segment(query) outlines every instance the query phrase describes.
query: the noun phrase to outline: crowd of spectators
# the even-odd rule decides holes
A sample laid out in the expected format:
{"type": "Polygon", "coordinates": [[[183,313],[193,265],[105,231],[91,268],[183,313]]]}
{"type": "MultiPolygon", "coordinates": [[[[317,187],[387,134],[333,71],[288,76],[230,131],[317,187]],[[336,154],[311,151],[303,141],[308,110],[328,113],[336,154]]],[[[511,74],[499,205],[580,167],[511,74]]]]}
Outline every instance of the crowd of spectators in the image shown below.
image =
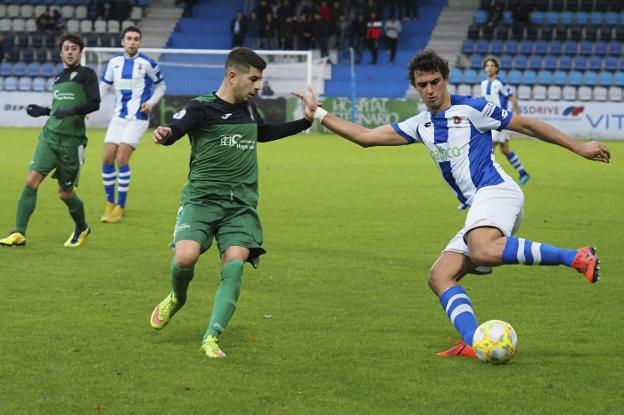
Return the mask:
{"type": "Polygon", "coordinates": [[[240,9],[231,21],[232,47],[245,46],[255,49],[263,49],[302,50],[319,49],[322,57],[328,57],[330,48],[338,49],[338,60],[342,59],[350,47],[355,50],[357,63],[361,62],[364,48],[370,51],[372,64],[376,64],[381,41],[383,40],[390,56],[390,62],[394,62],[399,35],[402,30],[401,21],[416,18],[418,14],[417,0],[388,0],[384,1],[370,0],[259,0],[255,8],[246,15],[240,9]]]}
{"type": "Polygon", "coordinates": [[[57,8],[51,10],[50,7],[46,7],[46,8],[41,15],[37,16],[36,20],[37,30],[44,32],[62,32],[65,28],[65,19],[57,8]]]}

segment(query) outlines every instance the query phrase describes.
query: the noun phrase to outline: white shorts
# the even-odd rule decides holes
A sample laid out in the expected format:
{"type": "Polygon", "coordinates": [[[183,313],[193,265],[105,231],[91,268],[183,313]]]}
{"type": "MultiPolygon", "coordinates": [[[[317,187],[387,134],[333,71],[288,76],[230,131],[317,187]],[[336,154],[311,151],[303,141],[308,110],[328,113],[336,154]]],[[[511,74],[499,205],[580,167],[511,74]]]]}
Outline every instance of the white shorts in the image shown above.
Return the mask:
{"type": "Polygon", "coordinates": [[[510,135],[507,130],[499,131],[493,130],[491,131],[492,137],[492,141],[495,143],[504,143],[510,140],[510,135]]]}
{"type": "Polygon", "coordinates": [[[140,140],[147,130],[149,123],[147,120],[128,120],[114,116],[111,120],[103,143],[110,144],[126,144],[136,148],[138,145],[140,140]]]}
{"type": "Polygon", "coordinates": [[[476,191],[471,207],[468,212],[464,226],[451,240],[446,247],[443,252],[449,251],[463,254],[469,256],[469,251],[465,239],[465,235],[471,230],[480,227],[494,227],[500,230],[505,236],[509,236],[515,233],[518,229],[521,223],[524,200],[524,196],[519,186],[513,181],[506,181],[498,185],[483,187],[476,191]]]}

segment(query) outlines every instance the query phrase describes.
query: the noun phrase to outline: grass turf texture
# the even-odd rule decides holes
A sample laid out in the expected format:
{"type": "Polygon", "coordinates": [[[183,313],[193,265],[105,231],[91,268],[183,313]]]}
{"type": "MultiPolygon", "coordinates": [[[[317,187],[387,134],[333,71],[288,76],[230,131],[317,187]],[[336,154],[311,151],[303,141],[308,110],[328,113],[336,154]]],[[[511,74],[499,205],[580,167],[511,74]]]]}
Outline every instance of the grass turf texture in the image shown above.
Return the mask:
{"type": "MultiPolygon", "coordinates": [[[[109,413],[114,414],[196,413],[247,414],[481,414],[492,413],[553,414],[620,413],[624,386],[621,304],[624,291],[622,241],[624,194],[622,190],[624,143],[609,142],[614,161],[610,165],[588,162],[562,149],[535,141],[516,140],[511,143],[533,177],[526,187],[525,218],[519,236],[572,249],[586,243],[597,244],[603,264],[603,281],[592,287],[577,273],[565,267],[506,266],[496,269],[493,277],[467,277],[463,283],[471,296],[479,321],[498,318],[510,322],[519,334],[519,353],[510,364],[498,367],[464,359],[441,359],[434,354],[447,347],[446,339],[458,337],[426,283],[429,267],[465,218],[423,147],[363,149],[334,137],[301,136],[259,146],[261,211],[268,253],[257,271],[246,265],[239,307],[220,343],[228,358],[217,361],[204,359],[198,350],[209,316],[220,269],[214,247],[200,258],[186,305],[160,333],[148,327],[149,312],[169,292],[170,241],[180,194],[187,173],[189,148],[186,140],[164,149],[145,139],[131,161],[133,172],[126,217],[120,225],[98,223],[105,203],[100,175],[103,131],[93,129],[78,193],[85,203],[93,232],[83,247],[72,251],[61,246],[73,228],[65,207],[56,197],[56,183],[49,178],[41,185],[36,210],[29,225],[27,248],[0,249],[2,312],[0,327],[2,413],[59,414],[109,413]]],[[[1,129],[0,134],[0,228],[7,232],[13,225],[15,206],[39,132],[33,129],[1,129]]],[[[511,171],[506,159],[496,155],[505,169],[511,171]]]]}

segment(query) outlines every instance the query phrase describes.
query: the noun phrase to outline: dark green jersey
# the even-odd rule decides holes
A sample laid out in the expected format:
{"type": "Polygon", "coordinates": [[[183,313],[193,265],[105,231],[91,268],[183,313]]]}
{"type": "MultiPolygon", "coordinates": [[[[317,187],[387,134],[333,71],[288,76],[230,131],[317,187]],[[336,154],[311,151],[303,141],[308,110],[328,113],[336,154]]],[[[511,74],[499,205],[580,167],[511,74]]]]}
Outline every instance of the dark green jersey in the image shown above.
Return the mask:
{"type": "Polygon", "coordinates": [[[46,140],[55,144],[68,145],[85,144],[87,139],[85,133],[85,114],[92,111],[81,111],[81,108],[90,107],[90,103],[96,102],[99,107],[100,96],[97,75],[92,69],[78,65],[64,70],[56,76],[53,88],[53,99],[49,118],[44,127],[44,136],[46,140]],[[53,115],[58,109],[76,108],[77,113],[63,118],[58,118],[53,115]]]}
{"type": "Polygon", "coordinates": [[[181,111],[174,115],[171,125],[183,134],[188,133],[192,147],[188,180],[182,194],[182,204],[190,202],[201,204],[211,199],[237,200],[245,204],[255,207],[258,201],[258,171],[256,147],[258,136],[258,126],[265,123],[253,103],[232,104],[222,100],[213,93],[195,98],[181,111]]]}

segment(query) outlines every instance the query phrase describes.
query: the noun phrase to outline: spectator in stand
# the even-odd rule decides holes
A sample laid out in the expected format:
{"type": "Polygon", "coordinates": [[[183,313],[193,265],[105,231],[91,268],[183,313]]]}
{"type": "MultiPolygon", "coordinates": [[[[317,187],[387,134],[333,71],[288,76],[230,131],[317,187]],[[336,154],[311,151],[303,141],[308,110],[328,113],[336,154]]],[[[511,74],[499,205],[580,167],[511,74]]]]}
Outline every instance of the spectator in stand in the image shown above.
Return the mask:
{"type": "Polygon", "coordinates": [[[87,5],[87,19],[93,21],[97,20],[103,12],[103,5],[101,1],[99,0],[90,0],[88,4],[87,5]]]}
{"type": "MultiPolygon", "coordinates": [[[[320,13],[316,13],[314,17],[314,37],[316,45],[320,50],[321,58],[328,57],[329,55],[329,38],[331,31],[330,20],[324,20],[320,13]]],[[[330,60],[327,62],[331,64],[330,60]]]]}
{"type": "Polygon", "coordinates": [[[52,13],[52,15],[54,23],[54,30],[57,32],[62,32],[65,28],[65,23],[66,25],[65,19],[62,15],[58,9],[54,9],[52,13]]]}
{"type": "Polygon", "coordinates": [[[128,19],[131,13],[132,6],[130,4],[128,0],[112,0],[112,3],[109,15],[110,19],[122,21],[128,19]]]}
{"type": "Polygon", "coordinates": [[[248,40],[249,48],[254,49],[258,49],[260,46],[260,39],[259,39],[261,27],[261,23],[258,18],[257,12],[255,10],[250,13],[247,19],[247,25],[246,23],[247,31],[247,36],[248,40]]]}
{"type": "Polygon", "coordinates": [[[336,47],[338,50],[338,64],[342,60],[341,57],[348,55],[349,42],[350,32],[350,23],[347,19],[345,14],[340,14],[338,21],[336,24],[337,33],[336,40],[336,47]]]}
{"type": "Polygon", "coordinates": [[[385,43],[388,50],[390,63],[394,65],[395,61],[397,43],[399,35],[402,30],[402,26],[400,21],[392,14],[385,23],[384,29],[385,31],[385,43]]]}
{"type": "Polygon", "coordinates": [[[273,96],[274,94],[274,92],[271,87],[268,80],[264,80],[262,84],[261,95],[264,96],[273,96]]]}
{"type": "Polygon", "coordinates": [[[273,15],[273,11],[271,7],[268,5],[267,0],[260,0],[258,5],[255,9],[256,12],[258,17],[262,24],[266,23],[267,21],[267,16],[268,14],[273,15]]]}
{"type": "Polygon", "coordinates": [[[236,15],[232,20],[230,26],[230,30],[232,35],[231,48],[243,46],[247,28],[246,20],[242,10],[238,9],[236,15]]]}
{"type": "Polygon", "coordinates": [[[292,16],[287,16],[284,22],[278,26],[278,48],[285,50],[292,50],[294,45],[293,44],[293,40],[295,33],[294,21],[292,16]]]}
{"type": "Polygon", "coordinates": [[[40,31],[54,31],[54,20],[50,8],[46,6],[46,8],[41,15],[37,17],[36,21],[37,29],[40,31]]]}
{"type": "Polygon", "coordinates": [[[279,28],[281,28],[281,25],[286,21],[288,17],[291,17],[291,23],[292,21],[292,17],[296,14],[294,9],[288,0],[283,0],[279,6],[276,11],[276,21],[279,28]]]}
{"type": "Polygon", "coordinates": [[[297,12],[297,16],[306,15],[306,21],[309,23],[312,19],[312,15],[315,11],[311,0],[302,0],[299,5],[297,12]]]}
{"type": "MultiPolygon", "coordinates": [[[[414,19],[418,17],[418,11],[417,0],[396,0],[397,5],[398,9],[398,16],[404,20],[414,19]]],[[[392,8],[391,11],[392,14],[392,8]]]]}
{"type": "Polygon", "coordinates": [[[5,34],[1,33],[0,34],[0,63],[4,61],[9,61],[11,57],[11,53],[13,45],[13,39],[11,38],[7,38],[5,34]]]}
{"type": "Polygon", "coordinates": [[[381,37],[383,28],[382,21],[378,17],[377,13],[371,12],[369,20],[367,23],[367,27],[366,34],[365,38],[366,44],[371,53],[372,57],[371,64],[375,65],[377,64],[378,56],[379,40],[381,37]]]}
{"type": "Polygon", "coordinates": [[[313,27],[312,23],[307,14],[300,14],[298,25],[296,27],[298,44],[297,46],[299,50],[309,50],[312,48],[313,36],[313,27]]]}
{"type": "Polygon", "coordinates": [[[372,12],[373,13],[376,13],[376,17],[381,15],[381,11],[379,6],[376,2],[375,0],[367,0],[366,5],[364,8],[364,12],[365,16],[370,16],[372,12]]]}
{"type": "Polygon", "coordinates": [[[356,19],[352,22],[351,26],[352,46],[356,53],[356,63],[361,63],[362,52],[364,47],[367,30],[367,23],[363,14],[358,14],[356,19]]]}
{"type": "Polygon", "coordinates": [[[326,22],[331,22],[331,11],[327,3],[327,1],[321,1],[320,5],[317,8],[315,12],[319,14],[321,19],[326,22]]]}
{"type": "Polygon", "coordinates": [[[272,13],[270,12],[265,15],[264,20],[261,26],[260,34],[261,44],[261,49],[272,50],[276,48],[276,27],[274,22],[272,13]]]}
{"type": "Polygon", "coordinates": [[[193,13],[193,5],[197,3],[197,0],[176,0],[174,5],[178,6],[183,5],[184,10],[183,15],[183,17],[192,17],[193,13]]]}

